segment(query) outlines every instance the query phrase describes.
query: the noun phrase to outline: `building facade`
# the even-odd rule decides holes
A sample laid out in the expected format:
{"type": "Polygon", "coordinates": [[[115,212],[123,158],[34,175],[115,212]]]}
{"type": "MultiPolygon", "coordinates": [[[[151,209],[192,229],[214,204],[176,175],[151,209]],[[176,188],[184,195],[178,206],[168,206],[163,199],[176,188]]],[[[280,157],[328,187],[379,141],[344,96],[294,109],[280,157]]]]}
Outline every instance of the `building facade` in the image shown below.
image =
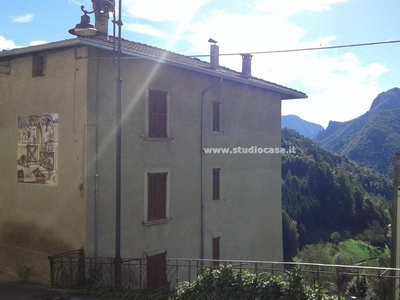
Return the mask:
{"type": "MultiPolygon", "coordinates": [[[[218,66],[218,60],[209,63],[150,46],[123,40],[122,88],[121,213],[121,257],[144,258],[148,257],[258,260],[282,261],[281,184],[281,153],[258,153],[258,149],[279,149],[281,144],[281,100],[307,97],[304,93],[251,77],[251,56],[243,55],[243,72],[237,72],[218,66]]],[[[0,265],[4,272],[25,273],[35,278],[48,276],[48,255],[84,248],[87,256],[113,257],[115,236],[116,144],[115,138],[116,114],[116,88],[117,68],[113,65],[112,43],[103,40],[78,38],[49,44],[0,52],[0,116],[1,165],[5,175],[0,184],[0,265]]]]}

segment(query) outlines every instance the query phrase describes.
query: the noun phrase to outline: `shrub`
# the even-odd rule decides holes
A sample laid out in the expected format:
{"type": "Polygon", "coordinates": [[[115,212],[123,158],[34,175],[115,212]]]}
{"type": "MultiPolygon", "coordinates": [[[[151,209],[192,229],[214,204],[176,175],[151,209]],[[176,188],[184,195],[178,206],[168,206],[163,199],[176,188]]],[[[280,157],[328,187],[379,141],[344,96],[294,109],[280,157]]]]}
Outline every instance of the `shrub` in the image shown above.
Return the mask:
{"type": "Polygon", "coordinates": [[[171,298],[173,300],[211,300],[215,299],[222,300],[234,299],[236,300],[257,299],[306,300],[310,299],[321,300],[329,300],[335,298],[328,296],[321,288],[311,288],[306,285],[301,275],[295,270],[289,274],[287,281],[285,281],[282,276],[274,276],[269,273],[252,274],[244,270],[236,270],[229,266],[221,266],[217,269],[207,269],[192,283],[184,282],[178,286],[171,298]]]}

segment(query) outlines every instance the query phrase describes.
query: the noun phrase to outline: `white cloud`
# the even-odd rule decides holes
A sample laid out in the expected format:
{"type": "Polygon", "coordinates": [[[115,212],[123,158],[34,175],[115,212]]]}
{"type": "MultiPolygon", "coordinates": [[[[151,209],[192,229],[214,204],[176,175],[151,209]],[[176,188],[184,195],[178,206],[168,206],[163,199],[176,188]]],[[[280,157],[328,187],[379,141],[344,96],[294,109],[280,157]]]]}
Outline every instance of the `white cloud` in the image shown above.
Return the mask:
{"type": "Polygon", "coordinates": [[[161,1],[157,0],[125,0],[124,5],[127,9],[128,14],[133,17],[151,21],[163,22],[167,21],[180,23],[183,20],[187,19],[194,15],[198,9],[210,1],[211,0],[193,0],[189,1],[185,0],[165,0],[161,1]]]}
{"type": "MultiPolygon", "coordinates": [[[[282,85],[290,87],[294,86],[309,95],[308,99],[284,101],[283,108],[283,114],[296,114],[305,119],[327,127],[329,120],[345,121],[355,118],[367,111],[376,95],[382,91],[378,84],[380,76],[389,71],[384,65],[377,63],[363,63],[355,53],[330,50],[320,50],[273,54],[257,54],[253,56],[252,67],[252,75],[282,85]]],[[[208,53],[210,47],[206,42],[209,36],[219,41],[220,53],[232,53],[255,52],[273,50],[308,48],[332,46],[337,37],[332,36],[322,36],[308,42],[304,42],[307,32],[292,22],[284,15],[252,13],[244,14],[231,14],[224,11],[215,11],[205,18],[202,23],[193,24],[189,29],[194,33],[186,38],[194,45],[192,51],[196,53],[208,53]],[[222,27],[221,24],[230,24],[222,27]]],[[[220,56],[220,63],[233,69],[240,71],[241,67],[241,56],[220,56]]],[[[321,6],[312,6],[313,1],[300,1],[304,6],[293,7],[298,11],[308,9],[328,9],[330,4],[341,1],[318,1],[321,6]]]]}
{"type": "Polygon", "coordinates": [[[78,0],[68,0],[68,4],[69,3],[75,4],[81,6],[82,5],[82,1],[78,0]]]}
{"type": "Polygon", "coordinates": [[[173,37],[170,33],[166,32],[161,29],[161,30],[149,25],[146,25],[138,23],[127,23],[125,24],[124,25],[124,29],[128,30],[133,32],[156,37],[165,38],[169,39],[173,37]]]}
{"type": "Polygon", "coordinates": [[[34,46],[48,43],[46,41],[42,41],[38,40],[40,41],[34,41],[30,42],[29,46],[34,46]]]}
{"type": "Polygon", "coordinates": [[[390,70],[379,63],[363,64],[354,53],[349,52],[336,56],[328,56],[322,53],[303,58],[302,63],[302,68],[303,72],[298,74],[298,79],[308,92],[309,99],[289,101],[284,101],[282,114],[296,114],[308,121],[318,123],[326,127],[328,124],[329,120],[340,121],[345,121],[353,119],[365,113],[369,109],[373,99],[382,91],[377,84],[379,77],[390,70]]]}
{"type": "Polygon", "coordinates": [[[328,125],[329,121],[342,121],[340,122],[351,120],[365,113],[370,107],[374,98],[383,91],[379,87],[361,84],[352,86],[348,85],[342,85],[338,86],[334,85],[322,91],[308,93],[309,98],[307,99],[291,100],[283,101],[282,110],[282,115],[294,114],[297,115],[305,120],[319,124],[326,128],[328,125]]]}
{"type": "Polygon", "coordinates": [[[26,15],[12,17],[12,22],[15,23],[29,23],[33,21],[34,14],[24,14],[26,15]]]}
{"type": "Polygon", "coordinates": [[[260,1],[256,3],[256,6],[259,10],[267,12],[272,12],[275,14],[285,15],[287,16],[295,14],[300,12],[307,11],[313,11],[317,12],[320,11],[329,10],[332,5],[339,3],[347,2],[349,0],[300,0],[302,1],[296,0],[278,0],[280,1],[272,0],[266,0],[264,1],[260,1]]]}
{"type": "Polygon", "coordinates": [[[7,40],[5,37],[1,36],[0,37],[0,50],[8,50],[12,49],[20,47],[18,46],[11,40],[7,40]]]}
{"type": "MultiPolygon", "coordinates": [[[[210,2],[217,3],[217,0],[197,0],[192,2],[184,0],[168,0],[161,3],[156,0],[142,1],[124,0],[130,15],[141,20],[137,24],[126,24],[127,30],[164,38],[170,38],[171,44],[178,39],[184,40],[190,44],[190,48],[185,54],[208,54],[209,50],[208,38],[219,40],[220,54],[235,53],[239,55],[219,57],[221,65],[240,71],[241,67],[241,58],[239,53],[275,50],[334,46],[335,36],[318,36],[306,42],[307,32],[290,19],[291,15],[307,11],[317,12],[331,9],[333,5],[346,2],[349,0],[256,0],[247,2],[239,12],[235,6],[240,1],[232,1],[226,8],[203,12],[201,7],[210,2]],[[147,25],[140,24],[142,20],[147,25]]],[[[328,125],[329,120],[344,121],[355,118],[367,111],[376,95],[382,91],[378,85],[380,77],[390,70],[380,63],[365,63],[352,51],[347,52],[331,50],[320,50],[275,54],[258,54],[253,56],[252,75],[279,84],[296,88],[308,94],[308,99],[284,101],[282,114],[295,114],[309,121],[318,123],[324,126],[328,125]]]]}

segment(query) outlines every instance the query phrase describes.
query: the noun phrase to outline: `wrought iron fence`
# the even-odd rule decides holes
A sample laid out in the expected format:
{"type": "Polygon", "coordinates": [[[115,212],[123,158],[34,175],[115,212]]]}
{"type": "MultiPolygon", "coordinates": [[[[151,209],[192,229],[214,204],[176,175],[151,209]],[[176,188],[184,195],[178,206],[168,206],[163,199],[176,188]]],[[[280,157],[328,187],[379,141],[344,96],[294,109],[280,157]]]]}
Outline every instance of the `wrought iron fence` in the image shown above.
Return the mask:
{"type": "MultiPolygon", "coordinates": [[[[295,269],[304,279],[307,284],[314,287],[323,288],[333,295],[337,295],[338,299],[364,299],[368,289],[370,295],[376,295],[371,299],[388,300],[392,285],[398,283],[400,276],[400,269],[358,266],[352,265],[335,265],[254,261],[223,261],[192,259],[167,259],[159,271],[164,273],[161,278],[166,281],[161,287],[175,289],[180,282],[192,282],[203,272],[205,268],[214,269],[219,265],[229,265],[234,269],[245,270],[256,275],[265,272],[286,278],[295,269]]],[[[82,249],[49,257],[51,270],[51,287],[59,288],[75,289],[82,286],[92,284],[107,287],[113,287],[114,281],[114,258],[101,258],[85,257],[82,249]]],[[[144,257],[139,259],[123,259],[122,268],[122,287],[130,290],[149,287],[150,274],[148,262],[144,257]]]]}

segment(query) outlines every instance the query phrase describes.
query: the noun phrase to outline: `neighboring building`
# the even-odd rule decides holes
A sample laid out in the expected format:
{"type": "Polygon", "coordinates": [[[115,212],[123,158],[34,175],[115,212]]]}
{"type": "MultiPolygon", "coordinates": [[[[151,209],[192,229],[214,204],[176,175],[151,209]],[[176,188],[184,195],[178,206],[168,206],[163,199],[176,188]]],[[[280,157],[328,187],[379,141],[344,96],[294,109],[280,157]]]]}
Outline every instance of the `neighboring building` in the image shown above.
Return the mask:
{"type": "MultiPolygon", "coordinates": [[[[239,147],[278,148],[281,144],[281,100],[307,97],[303,93],[253,77],[250,72],[251,56],[243,55],[244,72],[236,72],[219,66],[217,56],[209,63],[139,43],[123,40],[122,91],[122,215],[121,256],[131,258],[148,257],[201,258],[282,261],[281,204],[281,154],[206,154],[202,149],[206,147],[239,147]]],[[[39,279],[48,279],[48,255],[55,254],[84,247],[87,256],[113,257],[115,235],[115,160],[116,88],[117,68],[113,66],[112,43],[103,40],[78,38],[58,42],[0,52],[0,142],[2,179],[0,185],[0,266],[4,272],[25,273],[39,279]]],[[[218,46],[211,45],[214,52],[218,46]]]]}

